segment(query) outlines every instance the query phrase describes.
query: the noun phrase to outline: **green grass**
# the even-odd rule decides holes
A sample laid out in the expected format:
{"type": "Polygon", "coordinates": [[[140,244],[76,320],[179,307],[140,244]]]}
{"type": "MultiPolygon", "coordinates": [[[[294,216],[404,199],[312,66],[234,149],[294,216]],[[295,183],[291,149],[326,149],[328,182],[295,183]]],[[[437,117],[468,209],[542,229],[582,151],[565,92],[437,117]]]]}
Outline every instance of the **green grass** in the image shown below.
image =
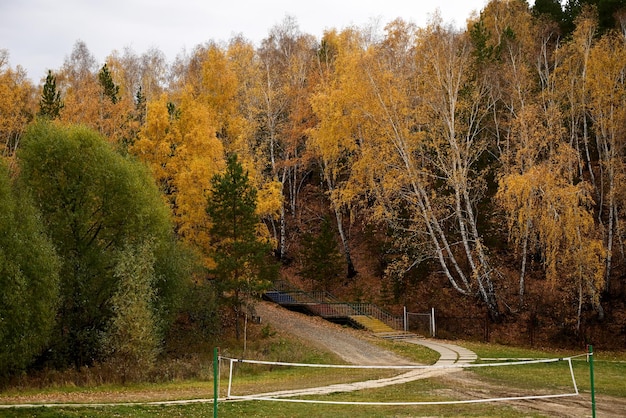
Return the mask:
{"type": "MultiPolygon", "coordinates": [[[[252,394],[261,392],[309,388],[336,384],[356,382],[390,377],[400,373],[396,370],[364,369],[330,369],[324,368],[278,367],[274,366],[271,371],[259,372],[261,371],[252,372],[234,373],[232,395],[239,396],[252,394]]],[[[222,392],[219,396],[224,396],[228,382],[224,379],[221,383],[222,392]]]]}
{"type": "Polygon", "coordinates": [[[424,346],[419,345],[406,342],[401,340],[397,341],[378,339],[373,341],[376,345],[389,351],[393,351],[398,355],[405,358],[410,361],[413,362],[426,365],[433,365],[439,358],[439,353],[424,346]]]}
{"type": "MultiPolygon", "coordinates": [[[[255,402],[222,402],[218,404],[219,416],[225,418],[254,417],[300,417],[304,418],[329,416],[336,417],[407,417],[412,416],[483,417],[500,417],[509,418],[541,416],[521,412],[500,404],[454,405],[383,406],[310,404],[254,401],[255,402]]],[[[207,417],[213,414],[213,403],[200,404],[157,406],[116,406],[87,408],[61,407],[52,409],[42,408],[23,410],[0,410],[0,417],[122,417],[207,417]]],[[[387,402],[426,401],[443,401],[451,399],[446,385],[435,380],[423,380],[411,382],[400,386],[394,386],[351,393],[327,395],[323,399],[329,401],[362,401],[369,398],[387,402]]]]}
{"type": "MultiPolygon", "coordinates": [[[[507,418],[540,417],[544,415],[523,413],[501,405],[459,406],[435,406],[425,407],[421,406],[409,407],[403,406],[393,407],[359,406],[355,412],[355,406],[338,405],[300,404],[273,402],[234,402],[219,405],[218,416],[222,418],[263,417],[277,417],[308,418],[312,417],[363,418],[436,416],[457,417],[498,417],[507,418]]],[[[78,417],[92,417],[96,418],[115,417],[143,418],[162,417],[181,417],[190,418],[211,417],[213,413],[213,404],[192,404],[194,405],[162,406],[148,406],[92,408],[58,408],[53,409],[39,408],[27,410],[0,410],[0,417],[15,418],[35,417],[39,418],[78,417]]]]}
{"type": "MultiPolygon", "coordinates": [[[[532,388],[543,387],[547,389],[564,389],[572,387],[569,367],[565,361],[553,364],[543,364],[517,367],[475,368],[471,370],[479,376],[504,385],[515,385],[522,388],[532,388]]],[[[626,353],[606,352],[594,352],[594,384],[596,394],[607,395],[626,398],[626,353]]],[[[560,358],[584,354],[584,351],[560,350],[542,350],[511,347],[494,344],[486,344],[463,342],[463,346],[477,353],[479,359],[484,358],[560,358]]],[[[576,382],[581,392],[590,392],[590,368],[585,357],[579,357],[572,360],[576,382]]]]}
{"type": "Polygon", "coordinates": [[[174,381],[155,383],[135,383],[127,385],[113,384],[107,384],[92,386],[58,385],[42,388],[41,389],[32,387],[20,388],[10,388],[0,393],[0,404],[13,397],[20,396],[29,396],[33,395],[50,396],[61,393],[70,394],[74,393],[79,394],[91,394],[95,396],[100,394],[115,393],[127,393],[130,397],[134,393],[139,394],[143,392],[157,392],[170,393],[196,391],[206,391],[212,393],[213,381],[191,380],[184,381],[174,381]]]}

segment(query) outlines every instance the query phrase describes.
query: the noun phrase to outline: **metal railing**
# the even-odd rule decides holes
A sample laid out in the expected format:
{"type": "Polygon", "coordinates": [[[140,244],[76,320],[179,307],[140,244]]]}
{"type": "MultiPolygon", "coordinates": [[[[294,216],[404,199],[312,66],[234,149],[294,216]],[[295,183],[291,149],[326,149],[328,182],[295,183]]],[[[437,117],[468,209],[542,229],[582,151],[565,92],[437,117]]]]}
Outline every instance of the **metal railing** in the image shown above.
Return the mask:
{"type": "Polygon", "coordinates": [[[331,303],[320,303],[315,306],[316,314],[324,318],[347,318],[353,315],[358,314],[349,303],[337,302],[331,303]]]}
{"type": "Polygon", "coordinates": [[[275,291],[266,292],[266,296],[274,302],[282,305],[299,306],[305,306],[307,310],[313,314],[326,318],[334,319],[347,318],[354,315],[365,315],[379,320],[394,329],[403,331],[404,327],[403,317],[395,316],[372,303],[354,303],[342,302],[330,293],[325,291],[319,291],[307,292],[299,290],[294,290],[294,287],[285,282],[281,282],[275,287],[275,291]]]}
{"type": "Polygon", "coordinates": [[[369,316],[377,319],[386,324],[392,328],[398,330],[402,330],[404,326],[403,318],[395,316],[388,312],[382,309],[376,305],[371,303],[353,303],[351,305],[356,312],[358,312],[357,314],[369,316]]]}

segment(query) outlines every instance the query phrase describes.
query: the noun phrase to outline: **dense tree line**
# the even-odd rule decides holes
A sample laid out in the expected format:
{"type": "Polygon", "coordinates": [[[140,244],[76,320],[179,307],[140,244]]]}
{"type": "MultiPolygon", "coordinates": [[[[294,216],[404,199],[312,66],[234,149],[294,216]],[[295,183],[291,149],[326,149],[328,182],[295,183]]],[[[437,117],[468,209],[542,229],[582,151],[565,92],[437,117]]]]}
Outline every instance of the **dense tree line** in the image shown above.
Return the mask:
{"type": "Polygon", "coordinates": [[[171,323],[182,311],[179,301],[184,286],[199,293],[213,287],[238,318],[269,277],[275,277],[274,262],[267,259],[268,245],[285,267],[295,260],[302,277],[327,290],[360,274],[352,253],[351,224],[378,236],[383,281],[402,281],[419,271],[428,270],[431,286],[442,286],[485,307],[494,321],[526,307],[526,297],[536,283],[547,281],[565,300],[562,321],[579,330],[585,311],[600,321],[623,287],[625,222],[626,39],[624,1],[536,1],[532,8],[523,0],[493,0],[460,31],[435,16],[423,29],[398,18],[381,29],[372,27],[327,30],[320,39],[301,32],[292,17],[275,26],[258,46],[238,36],[225,43],[207,42],[169,64],[156,48],[139,55],[129,49],[113,52],[101,67],[80,40],[61,68],[49,71],[41,86],[32,86],[21,68],[9,68],[7,52],[0,54],[0,128],[4,165],[0,190],[5,196],[2,239],[25,236],[2,244],[2,266],[3,296],[2,348],[24,344],[11,329],[33,330],[23,359],[3,364],[5,370],[22,367],[36,357],[60,365],[80,365],[107,358],[122,364],[144,352],[152,362],[171,323]],[[18,298],[40,300],[27,315],[14,315],[18,298]],[[147,328],[133,330],[130,316],[141,318],[147,328]],[[337,275],[337,252],[342,251],[343,275],[337,275]],[[202,270],[194,269],[192,259],[187,250],[197,255],[202,270]],[[54,310],[56,320],[35,320],[54,310]],[[35,247],[25,259],[26,242],[35,247]]]}

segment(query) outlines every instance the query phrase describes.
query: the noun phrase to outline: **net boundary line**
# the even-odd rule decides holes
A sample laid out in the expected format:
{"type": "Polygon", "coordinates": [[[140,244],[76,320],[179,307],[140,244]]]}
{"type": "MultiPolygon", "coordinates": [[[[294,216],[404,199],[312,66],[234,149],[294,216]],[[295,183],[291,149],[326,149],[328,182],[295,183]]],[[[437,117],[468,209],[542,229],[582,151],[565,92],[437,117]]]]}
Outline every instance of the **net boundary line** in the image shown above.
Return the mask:
{"type": "Polygon", "coordinates": [[[545,399],[579,396],[579,392],[573,368],[572,359],[589,355],[582,354],[568,357],[512,362],[476,364],[459,363],[450,365],[430,366],[417,365],[409,366],[368,366],[346,365],[318,365],[307,363],[296,363],[274,362],[255,360],[245,360],[222,357],[230,361],[229,373],[228,394],[225,400],[251,400],[285,402],[302,403],[311,403],[345,405],[394,406],[465,404],[509,401],[545,399]],[[449,401],[425,401],[403,402],[380,402],[328,401],[312,399],[295,399],[278,395],[274,397],[248,395],[240,396],[231,394],[233,363],[246,363],[272,365],[337,368],[393,369],[443,369],[521,365],[544,363],[554,363],[564,361],[568,363],[574,391],[562,394],[540,395],[532,395],[516,397],[506,397],[449,401]]]}
{"type": "Polygon", "coordinates": [[[438,365],[374,365],[328,364],[283,362],[233,358],[220,356],[220,360],[225,360],[230,362],[230,364],[237,363],[299,367],[329,368],[358,369],[381,369],[400,370],[404,369],[408,370],[425,369],[447,369],[485,367],[510,366],[521,365],[544,363],[551,363],[563,361],[569,361],[577,357],[586,356],[586,353],[581,355],[555,358],[538,359],[515,361],[510,361],[491,363],[458,363],[438,365]]]}
{"type": "Polygon", "coordinates": [[[256,397],[252,395],[242,396],[231,395],[227,400],[233,400],[252,401],[256,400],[263,401],[289,402],[296,403],[314,403],[323,404],[346,405],[386,406],[407,406],[430,405],[445,405],[464,404],[481,403],[505,401],[528,400],[543,399],[578,396],[579,393],[577,389],[576,392],[563,394],[545,395],[533,395],[518,397],[507,397],[448,401],[426,401],[404,402],[364,402],[342,401],[329,401],[310,399],[299,399],[272,397],[256,397]]]}

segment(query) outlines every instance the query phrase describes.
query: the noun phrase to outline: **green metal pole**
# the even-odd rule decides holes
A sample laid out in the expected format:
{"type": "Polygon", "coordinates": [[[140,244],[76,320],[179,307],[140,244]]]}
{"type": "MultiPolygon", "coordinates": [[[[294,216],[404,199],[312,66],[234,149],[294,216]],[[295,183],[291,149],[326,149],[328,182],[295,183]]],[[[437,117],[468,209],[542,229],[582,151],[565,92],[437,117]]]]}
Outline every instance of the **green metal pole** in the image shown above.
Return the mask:
{"type": "Polygon", "coordinates": [[[216,418],[218,417],[218,394],[219,372],[219,351],[218,347],[214,347],[213,369],[214,389],[213,412],[213,417],[216,418]]]}
{"type": "Polygon", "coordinates": [[[596,418],[596,405],[595,396],[594,377],[593,354],[593,346],[588,344],[588,352],[590,372],[591,399],[592,407],[592,418],[596,418]]]}

